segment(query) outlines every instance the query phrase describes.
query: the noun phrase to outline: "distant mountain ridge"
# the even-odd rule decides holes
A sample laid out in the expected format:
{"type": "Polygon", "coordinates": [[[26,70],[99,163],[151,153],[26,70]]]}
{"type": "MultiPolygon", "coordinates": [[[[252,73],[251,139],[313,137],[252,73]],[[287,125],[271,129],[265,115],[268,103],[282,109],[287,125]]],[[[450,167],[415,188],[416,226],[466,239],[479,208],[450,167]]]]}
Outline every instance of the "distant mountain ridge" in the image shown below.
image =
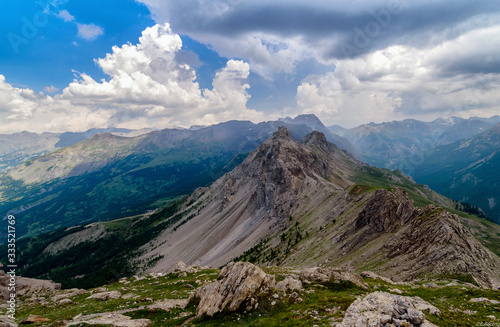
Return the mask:
{"type": "Polygon", "coordinates": [[[431,122],[426,122],[410,119],[389,122],[364,124],[350,129],[343,129],[339,126],[332,126],[331,130],[340,133],[355,146],[359,148],[359,157],[371,164],[392,169],[404,168],[405,162],[401,158],[417,155],[441,145],[446,145],[461,140],[469,138],[482,132],[500,122],[500,116],[495,116],[488,118],[473,117],[468,119],[456,117],[451,117],[447,119],[437,119],[431,122]]]}
{"type": "Polygon", "coordinates": [[[108,133],[98,134],[72,146],[63,148],[28,161],[0,175],[0,208],[3,212],[17,215],[22,218],[19,228],[20,235],[26,233],[35,234],[45,230],[87,222],[112,219],[158,207],[178,196],[192,192],[197,187],[207,185],[242,161],[248,153],[252,151],[282,125],[286,125],[293,139],[299,140],[312,131],[311,127],[301,124],[290,124],[278,121],[255,124],[249,121],[231,121],[198,129],[167,129],[127,138],[108,133]]]}
{"type": "Polygon", "coordinates": [[[150,131],[139,131],[132,134],[132,130],[128,129],[114,128],[107,128],[105,129],[93,129],[83,132],[49,133],[36,134],[36,133],[25,132],[10,134],[0,134],[0,172],[1,172],[16,166],[27,160],[33,159],[55,150],[65,147],[73,145],[91,137],[96,134],[101,133],[115,133],[124,136],[140,135],[150,131]]]}
{"type": "Polygon", "coordinates": [[[452,198],[478,206],[484,210],[488,216],[500,224],[500,123],[493,127],[468,139],[438,147],[425,153],[421,162],[414,167],[413,177],[419,182],[427,184],[437,191],[452,198]]]}

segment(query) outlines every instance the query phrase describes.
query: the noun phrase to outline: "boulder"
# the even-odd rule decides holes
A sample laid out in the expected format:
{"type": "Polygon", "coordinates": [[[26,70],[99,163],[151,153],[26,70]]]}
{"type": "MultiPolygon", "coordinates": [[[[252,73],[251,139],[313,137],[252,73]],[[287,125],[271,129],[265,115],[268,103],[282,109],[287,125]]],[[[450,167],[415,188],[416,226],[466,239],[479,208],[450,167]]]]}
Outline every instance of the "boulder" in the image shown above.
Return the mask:
{"type": "Polygon", "coordinates": [[[232,262],[225,266],[221,271],[217,281],[215,283],[198,288],[190,299],[191,303],[199,302],[196,311],[196,316],[199,317],[205,314],[212,317],[216,313],[226,311],[249,310],[253,309],[260,296],[269,292],[275,285],[275,277],[267,274],[260,268],[248,262],[232,262]]]}
{"type": "Polygon", "coordinates": [[[347,310],[344,318],[342,322],[339,326],[343,327],[362,326],[372,327],[385,326],[408,326],[431,327],[437,326],[427,321],[424,314],[417,307],[414,302],[418,302],[421,306],[424,303],[431,307],[433,306],[419,298],[404,297],[383,292],[374,292],[361,299],[358,299],[351,304],[347,310]]]}
{"type": "Polygon", "coordinates": [[[288,275],[284,280],[277,283],[275,288],[279,290],[285,291],[298,291],[302,290],[303,286],[301,281],[297,278],[291,275],[288,275]]]}
{"type": "Polygon", "coordinates": [[[195,267],[186,265],[184,262],[180,261],[178,261],[175,265],[172,271],[172,273],[179,274],[184,273],[188,274],[197,273],[198,271],[199,270],[195,267]]]}
{"type": "Polygon", "coordinates": [[[41,316],[35,315],[30,315],[24,319],[20,322],[21,325],[37,323],[46,322],[52,321],[49,319],[41,316]]]}

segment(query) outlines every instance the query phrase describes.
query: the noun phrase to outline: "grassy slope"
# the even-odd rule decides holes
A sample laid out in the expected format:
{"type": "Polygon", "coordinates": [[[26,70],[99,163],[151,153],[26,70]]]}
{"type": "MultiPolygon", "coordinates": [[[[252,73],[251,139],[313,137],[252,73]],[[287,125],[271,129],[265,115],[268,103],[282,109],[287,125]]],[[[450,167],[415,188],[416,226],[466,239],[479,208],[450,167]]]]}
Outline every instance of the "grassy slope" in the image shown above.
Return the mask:
{"type": "MultiPolygon", "coordinates": [[[[222,314],[211,318],[194,318],[195,306],[189,306],[184,309],[174,309],[170,311],[139,309],[161,299],[187,299],[193,290],[191,286],[197,287],[213,282],[218,276],[218,270],[205,270],[198,273],[182,277],[172,274],[161,276],[148,276],[144,279],[138,278],[130,278],[124,282],[116,282],[107,286],[108,291],[120,291],[123,295],[131,293],[138,297],[104,301],[86,299],[89,293],[71,298],[71,303],[63,305],[52,304],[48,306],[34,305],[24,302],[28,298],[21,298],[21,304],[16,314],[18,322],[30,314],[41,315],[52,320],[49,324],[36,324],[32,326],[58,326],[62,320],[70,320],[79,314],[89,314],[126,309],[135,310],[124,314],[135,319],[147,318],[153,321],[153,327],[184,326],[260,326],[264,327],[283,326],[330,326],[332,322],[341,321],[347,308],[356,298],[374,291],[386,291],[394,293],[391,289],[398,288],[404,296],[418,296],[434,305],[443,313],[439,316],[433,316],[427,313],[425,318],[441,327],[472,326],[493,321],[486,316],[492,315],[500,318],[499,310],[496,305],[469,302],[470,298],[484,297],[494,300],[500,300],[500,291],[474,289],[457,280],[459,285],[431,289],[421,286],[424,282],[413,285],[391,285],[379,280],[365,279],[369,286],[369,290],[361,289],[350,283],[322,283],[308,285],[298,294],[304,301],[300,303],[292,303],[284,292],[272,292],[260,300],[258,310],[250,312],[239,312],[222,314]],[[472,315],[465,314],[465,310],[477,311],[472,315]],[[278,300],[271,297],[275,293],[280,295],[278,300]]],[[[277,281],[282,280],[288,272],[285,268],[272,267],[264,270],[276,276],[277,281]]],[[[452,280],[448,278],[436,281],[442,287],[452,280]]],[[[45,296],[46,301],[52,303],[49,296],[45,296]]]]}

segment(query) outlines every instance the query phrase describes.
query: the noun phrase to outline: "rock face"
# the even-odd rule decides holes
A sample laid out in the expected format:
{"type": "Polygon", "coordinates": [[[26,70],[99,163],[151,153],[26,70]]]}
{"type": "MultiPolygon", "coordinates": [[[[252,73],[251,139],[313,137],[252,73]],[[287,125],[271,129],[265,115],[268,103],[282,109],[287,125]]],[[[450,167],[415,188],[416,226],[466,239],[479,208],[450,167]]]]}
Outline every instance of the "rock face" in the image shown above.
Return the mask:
{"type": "Polygon", "coordinates": [[[267,274],[260,268],[248,262],[238,262],[236,263],[230,263],[225,267],[221,271],[217,281],[212,284],[198,288],[190,300],[192,302],[199,302],[196,312],[197,317],[204,315],[212,316],[216,313],[225,311],[250,310],[255,306],[260,296],[270,291],[275,285],[275,277],[267,274]]]}
{"type": "Polygon", "coordinates": [[[344,236],[347,240],[351,236],[343,250],[346,253],[356,250],[370,242],[386,235],[394,235],[386,240],[380,250],[391,264],[381,267],[385,276],[389,276],[396,280],[411,280],[423,274],[433,274],[438,275],[444,273],[471,274],[481,286],[496,289],[500,287],[499,258],[482,246],[460,222],[459,217],[433,205],[429,205],[423,208],[416,208],[404,190],[395,188],[391,191],[381,189],[376,191],[344,236]]]}
{"type": "Polygon", "coordinates": [[[341,327],[364,326],[370,327],[389,326],[406,326],[410,327],[417,326],[428,327],[437,326],[425,320],[425,316],[414,303],[414,301],[421,303],[424,302],[430,307],[434,307],[419,298],[417,300],[409,297],[404,297],[383,292],[375,292],[368,295],[364,299],[359,299],[352,303],[347,310],[344,319],[340,325],[341,327]]]}

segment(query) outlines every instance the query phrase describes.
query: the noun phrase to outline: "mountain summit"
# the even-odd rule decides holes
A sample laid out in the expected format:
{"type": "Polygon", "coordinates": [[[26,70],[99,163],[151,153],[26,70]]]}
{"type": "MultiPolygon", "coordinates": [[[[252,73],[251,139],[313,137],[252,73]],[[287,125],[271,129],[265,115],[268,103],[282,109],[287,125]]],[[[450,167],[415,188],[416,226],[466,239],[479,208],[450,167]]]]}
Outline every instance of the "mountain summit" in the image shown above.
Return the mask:
{"type": "Polygon", "coordinates": [[[140,260],[158,259],[150,270],[155,271],[170,270],[179,259],[189,264],[221,266],[238,257],[260,263],[293,266],[312,266],[327,262],[329,266],[347,265],[359,270],[369,268],[397,280],[410,280],[423,275],[458,274],[472,275],[480,285],[495,288],[499,286],[500,258],[481,245],[462,224],[459,217],[437,206],[438,202],[449,205],[448,200],[418,186],[401,173],[369,167],[335,145],[328,142],[324,134],[316,131],[304,137],[300,143],[291,139],[287,128],[281,127],[232,171],[223,176],[209,187],[199,189],[184,202],[173,215],[170,208],[157,214],[172,222],[171,226],[152,242],[143,247],[144,253],[140,260]],[[422,203],[435,203],[424,207],[416,207],[410,196],[422,203]],[[365,185],[366,180],[378,185],[365,185]]]}

